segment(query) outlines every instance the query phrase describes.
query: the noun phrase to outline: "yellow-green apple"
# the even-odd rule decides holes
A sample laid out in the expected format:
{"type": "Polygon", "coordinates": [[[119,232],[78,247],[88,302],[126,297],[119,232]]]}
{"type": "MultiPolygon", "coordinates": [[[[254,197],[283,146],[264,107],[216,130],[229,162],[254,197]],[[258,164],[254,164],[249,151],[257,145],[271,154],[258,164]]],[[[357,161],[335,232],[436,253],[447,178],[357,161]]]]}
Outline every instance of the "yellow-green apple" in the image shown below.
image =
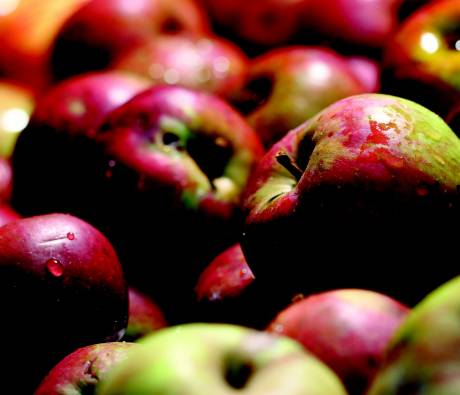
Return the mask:
{"type": "Polygon", "coordinates": [[[55,365],[46,376],[34,392],[34,395],[90,395],[96,393],[96,389],[100,381],[104,379],[113,367],[122,362],[126,357],[129,351],[138,346],[134,343],[122,342],[106,342],[87,346],[80,348],[68,355],[55,365]]]}
{"type": "Polygon", "coordinates": [[[267,331],[290,337],[298,341],[309,351],[329,366],[342,380],[349,393],[358,395],[363,394],[382,364],[386,348],[390,340],[410,311],[408,307],[381,293],[360,289],[339,289],[311,295],[289,306],[279,313],[269,326],[267,331]]]}
{"type": "Polygon", "coordinates": [[[137,73],[148,78],[155,84],[165,84],[178,85],[206,91],[227,98],[242,88],[248,65],[248,61],[245,54],[234,44],[216,36],[198,37],[172,36],[161,36],[150,39],[143,44],[123,53],[114,63],[113,68],[137,73]]]}
{"type": "Polygon", "coordinates": [[[6,158],[10,158],[12,154],[16,140],[19,134],[27,125],[35,103],[32,91],[11,81],[5,80],[0,80],[0,157],[6,158]]]}
{"type": "Polygon", "coordinates": [[[15,208],[25,216],[51,212],[69,212],[89,220],[93,218],[97,209],[93,202],[98,196],[96,186],[91,182],[98,156],[94,147],[94,135],[106,115],[112,110],[125,102],[148,86],[148,82],[139,77],[120,72],[95,72],[75,77],[62,82],[47,91],[39,100],[28,125],[18,139],[13,155],[12,161],[14,170],[13,193],[12,201],[15,208]]]}
{"type": "Polygon", "coordinates": [[[336,288],[363,288],[379,291],[409,305],[416,303],[429,291],[455,274],[457,269],[448,263],[456,238],[449,229],[457,223],[459,214],[460,156],[460,140],[440,117],[418,104],[402,98],[379,94],[362,94],[343,99],[333,104],[288,134],[270,149],[260,162],[248,185],[244,200],[246,223],[241,243],[244,254],[258,282],[265,282],[267,298],[275,293],[270,289],[276,286],[279,304],[284,297],[285,303],[299,292],[306,294],[336,288]],[[309,250],[308,254],[299,254],[299,248],[309,250]],[[417,282],[413,281],[416,270],[417,282]],[[416,269],[411,262],[417,262],[416,269]]]}
{"type": "Polygon", "coordinates": [[[280,337],[264,332],[227,324],[189,324],[161,330],[143,339],[128,355],[125,360],[113,368],[99,386],[97,395],[119,395],[176,394],[188,395],[211,394],[242,394],[325,395],[347,395],[345,390],[337,377],[328,367],[315,357],[305,352],[300,344],[288,338],[280,337]]]}
{"type": "Polygon", "coordinates": [[[2,39],[2,50],[0,54],[0,73],[30,86],[38,94],[44,91],[50,83],[50,72],[48,62],[50,49],[61,27],[70,15],[90,0],[2,0],[0,4],[0,35],[2,39]]]}
{"type": "Polygon", "coordinates": [[[16,393],[30,393],[30,387],[36,387],[46,372],[63,357],[78,347],[106,341],[117,341],[123,336],[128,320],[128,294],[123,272],[116,253],[106,237],[91,225],[75,217],[64,214],[51,214],[16,220],[0,227],[0,310],[8,322],[0,328],[0,338],[4,339],[2,353],[9,362],[4,368],[6,387],[13,386],[16,393]],[[27,350],[27,358],[17,350],[20,342],[22,350],[27,350]]]}
{"type": "Polygon", "coordinates": [[[128,341],[134,341],[150,333],[167,326],[167,324],[163,314],[159,306],[147,295],[129,286],[128,292],[129,300],[129,314],[128,325],[123,340],[128,341]]]}
{"type": "Polygon", "coordinates": [[[181,302],[193,299],[193,286],[205,263],[238,238],[241,217],[239,206],[241,193],[252,170],[264,151],[256,134],[233,108],[218,97],[202,92],[175,86],[155,86],[141,93],[109,114],[97,134],[97,139],[104,151],[105,167],[96,171],[103,176],[102,184],[106,185],[106,197],[102,209],[111,229],[111,238],[126,265],[126,273],[132,285],[150,293],[164,311],[168,322],[175,322],[167,315],[178,313],[181,302]],[[190,293],[188,298],[180,298],[182,292],[190,293]]]}
{"type": "Polygon", "coordinates": [[[277,141],[289,131],[337,100],[356,94],[367,92],[368,84],[362,82],[345,58],[330,49],[319,47],[296,46],[278,49],[268,52],[253,60],[250,65],[245,87],[234,96],[233,102],[246,116],[249,123],[261,137],[266,146],[270,146],[277,141]]]}
{"type": "Polygon", "coordinates": [[[399,95],[415,101],[427,107],[444,117],[460,99],[460,81],[458,77],[460,69],[460,37],[458,33],[460,26],[460,0],[449,0],[445,1],[434,1],[420,8],[406,19],[387,43],[384,59],[384,70],[382,78],[382,90],[387,93],[399,95]]]}
{"type": "Polygon", "coordinates": [[[459,328],[460,324],[458,313],[460,306],[460,277],[455,277],[430,293],[413,309],[391,340],[383,365],[366,394],[371,395],[386,395],[390,394],[413,395],[457,395],[460,390],[459,328]]]}
{"type": "Polygon", "coordinates": [[[168,0],[92,0],[72,15],[60,31],[54,45],[51,57],[54,78],[61,79],[88,71],[103,69],[109,65],[114,58],[124,51],[140,43],[146,39],[160,35],[203,35],[209,33],[208,19],[195,0],[176,0],[172,2],[168,0]]]}

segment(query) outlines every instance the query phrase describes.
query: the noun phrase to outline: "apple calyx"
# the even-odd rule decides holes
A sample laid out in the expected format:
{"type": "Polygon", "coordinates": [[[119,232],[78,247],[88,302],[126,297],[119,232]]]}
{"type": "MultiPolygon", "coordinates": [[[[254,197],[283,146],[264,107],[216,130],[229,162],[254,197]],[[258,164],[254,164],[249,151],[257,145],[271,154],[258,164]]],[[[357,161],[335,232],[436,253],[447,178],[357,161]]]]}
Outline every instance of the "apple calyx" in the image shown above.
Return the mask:
{"type": "Polygon", "coordinates": [[[293,175],[297,181],[299,181],[303,175],[303,171],[293,159],[287,152],[281,151],[275,157],[275,158],[280,165],[281,165],[293,175]]]}

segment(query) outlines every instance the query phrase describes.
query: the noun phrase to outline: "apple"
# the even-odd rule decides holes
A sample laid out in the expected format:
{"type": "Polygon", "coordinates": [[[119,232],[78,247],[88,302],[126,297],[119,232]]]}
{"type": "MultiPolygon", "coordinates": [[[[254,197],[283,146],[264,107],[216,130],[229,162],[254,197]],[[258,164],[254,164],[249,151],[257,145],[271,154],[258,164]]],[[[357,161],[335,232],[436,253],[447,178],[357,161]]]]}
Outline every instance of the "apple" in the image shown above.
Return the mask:
{"type": "Polygon", "coordinates": [[[248,61],[245,54],[234,44],[216,36],[196,38],[181,36],[160,36],[152,39],[141,45],[123,53],[115,62],[113,68],[133,72],[149,78],[155,84],[165,84],[179,85],[195,89],[203,90],[227,98],[242,88],[248,65],[248,61]]]}
{"type": "Polygon", "coordinates": [[[114,58],[124,51],[150,38],[160,35],[194,35],[201,36],[209,33],[208,21],[201,7],[194,0],[176,0],[172,2],[168,0],[92,0],[72,15],[60,31],[53,47],[51,56],[53,75],[58,80],[88,71],[105,69],[114,58]]]}
{"type": "Polygon", "coordinates": [[[10,201],[9,200],[11,196],[12,182],[13,182],[12,175],[13,177],[11,164],[9,160],[4,158],[0,157],[0,202],[10,201]]]}
{"type": "Polygon", "coordinates": [[[109,241],[93,226],[75,217],[64,214],[50,214],[16,220],[0,227],[0,310],[5,323],[0,330],[0,337],[3,341],[2,352],[7,364],[2,366],[7,388],[12,385],[16,393],[31,393],[31,387],[36,388],[38,382],[51,367],[67,354],[76,348],[100,342],[117,341],[123,336],[128,321],[128,294],[123,272],[117,256],[109,241]]]}
{"type": "Polygon", "coordinates": [[[125,102],[148,86],[148,82],[139,77],[120,72],[94,72],[68,79],[50,89],[38,101],[29,123],[18,139],[12,158],[14,175],[12,203],[15,208],[25,216],[54,212],[68,212],[91,221],[96,215],[93,201],[97,199],[96,188],[91,179],[98,156],[95,149],[94,135],[106,115],[112,110],[125,102]]]}
{"type": "Polygon", "coordinates": [[[343,99],[333,104],[285,136],[263,157],[248,184],[244,198],[245,226],[241,240],[243,252],[258,282],[264,284],[267,297],[277,290],[279,310],[297,293],[305,294],[337,288],[363,288],[379,291],[410,306],[419,301],[428,292],[455,274],[457,270],[447,263],[456,246],[455,236],[450,230],[459,220],[460,140],[440,117],[418,104],[402,98],[379,94],[362,94],[343,99]],[[437,270],[432,270],[435,261],[437,270]]]}
{"type": "Polygon", "coordinates": [[[109,342],[91,345],[80,348],[70,354],[60,361],[46,376],[35,391],[33,395],[51,395],[62,394],[85,395],[94,394],[99,382],[103,380],[114,366],[120,363],[126,358],[128,352],[138,346],[134,343],[122,342],[109,342]]]}
{"type": "Polygon", "coordinates": [[[363,394],[382,364],[386,348],[393,335],[409,313],[410,309],[397,301],[383,294],[362,289],[338,289],[307,296],[303,299],[290,305],[278,314],[268,327],[268,331],[292,338],[298,341],[309,351],[329,366],[341,379],[350,394],[363,394]]]}
{"type": "Polygon", "coordinates": [[[21,218],[21,217],[16,211],[11,208],[9,204],[4,203],[0,203],[0,226],[2,226],[17,219],[21,218]]]}
{"type": "Polygon", "coordinates": [[[27,125],[32,111],[35,104],[33,93],[29,88],[21,86],[14,82],[6,80],[0,80],[0,157],[7,158],[11,157],[17,137],[27,125]]]}
{"type": "Polygon", "coordinates": [[[460,23],[460,1],[435,1],[420,8],[406,19],[395,33],[387,45],[383,62],[384,70],[382,84],[382,90],[387,93],[400,95],[418,102],[444,117],[460,99],[460,84],[457,76],[460,69],[460,55],[457,49],[459,41],[458,30],[460,23]]]}
{"type": "Polygon", "coordinates": [[[330,104],[342,98],[356,94],[367,92],[368,84],[362,83],[355,73],[355,68],[350,66],[346,59],[330,49],[319,47],[296,46],[270,51],[253,60],[250,65],[245,87],[233,99],[233,104],[244,113],[248,121],[261,137],[267,148],[277,141],[289,131],[330,104]]]}
{"type": "Polygon", "coordinates": [[[104,168],[94,170],[104,178],[99,182],[105,186],[105,197],[101,209],[111,230],[109,234],[121,257],[130,283],[151,296],[163,308],[168,322],[175,323],[182,303],[192,300],[194,284],[205,263],[238,238],[241,219],[239,206],[241,193],[251,172],[264,151],[256,134],[233,108],[219,98],[209,94],[176,86],[155,86],[141,93],[109,114],[96,137],[104,152],[104,168]]]}
{"type": "Polygon", "coordinates": [[[167,323],[161,310],[153,300],[147,295],[129,286],[128,292],[129,298],[129,316],[128,325],[123,340],[128,341],[134,341],[150,333],[167,326],[167,323]]]}
{"type": "Polygon", "coordinates": [[[460,277],[456,276],[451,279],[425,296],[423,300],[414,308],[392,339],[383,365],[367,393],[369,395],[399,394],[424,395],[438,394],[447,395],[459,394],[460,388],[460,383],[458,378],[460,373],[459,346],[459,324],[458,313],[460,306],[460,277]]]}
{"type": "Polygon", "coordinates": [[[365,88],[366,92],[373,93],[378,92],[380,88],[381,67],[379,62],[373,59],[363,56],[357,55],[353,56],[346,57],[346,59],[348,64],[354,72],[355,76],[359,79],[365,88]]]}
{"type": "Polygon", "coordinates": [[[232,394],[237,393],[299,395],[347,395],[337,376],[323,363],[303,350],[302,346],[293,340],[242,327],[225,324],[188,324],[161,330],[143,339],[136,349],[132,350],[124,361],[114,367],[100,384],[98,395],[171,394],[232,394]]]}
{"type": "Polygon", "coordinates": [[[29,86],[38,96],[49,86],[51,77],[48,62],[50,49],[62,25],[71,15],[89,0],[2,0],[0,4],[0,35],[2,39],[2,50],[0,54],[0,74],[19,81],[29,86]]]}

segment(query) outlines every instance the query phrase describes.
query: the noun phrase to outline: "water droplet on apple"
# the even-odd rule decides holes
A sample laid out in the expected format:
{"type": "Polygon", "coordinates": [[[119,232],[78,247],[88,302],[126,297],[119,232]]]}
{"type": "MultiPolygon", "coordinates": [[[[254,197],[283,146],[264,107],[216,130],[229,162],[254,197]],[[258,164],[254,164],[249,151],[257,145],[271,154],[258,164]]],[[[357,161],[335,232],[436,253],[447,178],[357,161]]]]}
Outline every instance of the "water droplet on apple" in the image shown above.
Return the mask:
{"type": "Polygon", "coordinates": [[[60,277],[63,275],[64,271],[64,267],[62,263],[56,259],[52,258],[46,262],[46,267],[50,274],[54,276],[55,277],[60,277]]]}
{"type": "Polygon", "coordinates": [[[301,293],[300,293],[296,295],[292,298],[292,302],[295,303],[296,303],[304,299],[304,295],[301,293]]]}
{"type": "Polygon", "coordinates": [[[70,232],[68,232],[67,235],[67,239],[70,240],[74,240],[75,238],[75,237],[74,233],[70,232]]]}
{"type": "Polygon", "coordinates": [[[280,333],[280,334],[284,332],[284,325],[280,324],[275,324],[273,327],[274,332],[279,333],[280,333]]]}

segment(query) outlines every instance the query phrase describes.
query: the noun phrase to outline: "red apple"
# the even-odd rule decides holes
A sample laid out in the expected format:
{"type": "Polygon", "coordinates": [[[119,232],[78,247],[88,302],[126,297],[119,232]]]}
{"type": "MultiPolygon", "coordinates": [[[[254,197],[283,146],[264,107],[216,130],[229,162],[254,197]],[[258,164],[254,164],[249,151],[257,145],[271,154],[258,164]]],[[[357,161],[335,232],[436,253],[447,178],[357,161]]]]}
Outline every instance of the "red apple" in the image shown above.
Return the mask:
{"type": "Polygon", "coordinates": [[[73,216],[62,214],[51,214],[17,220],[0,227],[0,307],[3,318],[9,322],[0,329],[0,337],[3,341],[3,355],[10,363],[3,368],[9,384],[23,391],[16,389],[16,393],[31,393],[23,388],[37,385],[36,379],[41,379],[46,371],[64,356],[78,347],[101,342],[119,340],[123,335],[128,321],[128,300],[127,289],[120,263],[112,246],[100,232],[87,223],[73,216]],[[27,357],[18,351],[19,343],[22,350],[27,350],[27,357]]]}
{"type": "Polygon", "coordinates": [[[118,342],[110,342],[91,345],[80,348],[67,356],[63,359],[48,373],[34,393],[34,395],[46,395],[69,394],[77,395],[90,394],[94,393],[100,381],[102,381],[114,367],[125,359],[129,351],[138,346],[134,343],[118,342]]]}
{"type": "Polygon", "coordinates": [[[97,210],[92,202],[97,198],[91,179],[98,156],[95,152],[94,135],[106,115],[112,110],[122,104],[147,87],[147,80],[120,72],[100,72],[78,76],[58,84],[48,91],[38,102],[29,124],[17,141],[12,160],[14,169],[13,206],[24,215],[32,215],[50,212],[70,212],[87,219],[93,219],[97,210]]]}
{"type": "Polygon", "coordinates": [[[270,324],[268,331],[291,337],[300,342],[303,346],[329,366],[341,378],[350,394],[363,394],[378,370],[382,365],[386,348],[393,335],[411,310],[397,301],[383,294],[360,289],[341,289],[311,295],[285,308],[270,324]]]}
{"type": "Polygon", "coordinates": [[[21,216],[7,204],[3,203],[0,203],[0,226],[2,226],[17,219],[21,218],[21,216]]]}
{"type": "Polygon", "coordinates": [[[167,314],[179,312],[180,302],[193,299],[193,285],[206,262],[238,238],[240,219],[239,205],[241,193],[253,168],[262,155],[263,149],[257,136],[238,113],[221,99],[206,93],[173,86],[158,86],[145,91],[111,113],[99,131],[97,138],[105,153],[105,166],[97,171],[105,177],[100,183],[108,185],[103,210],[112,230],[111,236],[126,265],[127,274],[134,285],[149,292],[165,311],[167,322],[174,322],[167,314]],[[180,298],[180,292],[189,292],[188,298],[180,298]]]}
{"type": "Polygon", "coordinates": [[[134,341],[154,331],[167,326],[167,323],[161,310],[153,300],[147,295],[131,287],[129,289],[129,317],[128,324],[125,335],[123,339],[127,341],[134,341]]]}
{"type": "Polygon", "coordinates": [[[336,102],[287,135],[264,156],[249,183],[244,201],[246,213],[246,225],[241,242],[244,254],[258,282],[265,283],[267,297],[274,293],[270,290],[276,287],[280,308],[298,292],[306,294],[335,288],[363,288],[377,290],[410,305],[416,303],[429,291],[455,274],[457,270],[447,263],[456,243],[454,234],[449,229],[457,223],[459,214],[460,156],[460,140],[436,114],[413,102],[388,95],[368,94],[349,97],[336,102]],[[412,267],[408,262],[418,262],[412,267]],[[435,261],[436,270],[432,270],[435,261]]]}
{"type": "Polygon", "coordinates": [[[11,195],[12,183],[12,170],[10,160],[0,157],[0,203],[2,202],[9,201],[11,195]]]}
{"type": "Polygon", "coordinates": [[[387,45],[384,58],[384,74],[382,89],[386,92],[399,95],[418,102],[443,116],[447,115],[455,104],[460,100],[460,83],[457,76],[460,70],[460,55],[458,51],[460,37],[458,33],[460,24],[460,1],[454,0],[452,1],[435,1],[420,8],[406,19],[394,35],[387,45]]]}
{"type": "Polygon", "coordinates": [[[64,23],[75,11],[90,0],[2,0],[0,4],[0,35],[2,39],[2,50],[0,54],[0,73],[30,86],[38,94],[44,91],[50,83],[50,71],[48,67],[49,52],[59,30],[64,23]]]}
{"type": "Polygon", "coordinates": [[[242,88],[248,64],[245,54],[236,46],[232,43],[215,36],[196,38],[180,36],[162,36],[153,38],[142,45],[134,48],[124,53],[115,61],[114,68],[137,73],[150,79],[155,84],[165,84],[178,85],[206,91],[227,98],[242,88]]]}
{"type": "Polygon", "coordinates": [[[93,0],[73,14],[61,30],[57,38],[52,53],[52,67],[55,78],[60,79],[84,72],[103,69],[109,65],[114,58],[124,51],[150,38],[161,34],[172,35],[196,35],[200,36],[210,33],[206,16],[196,2],[192,0],[176,0],[172,2],[168,0],[93,0]]]}
{"type": "Polygon", "coordinates": [[[234,98],[234,103],[246,116],[248,121],[261,137],[266,146],[270,146],[277,141],[289,131],[337,100],[355,94],[367,92],[370,83],[361,81],[361,77],[357,77],[356,66],[351,66],[346,59],[328,48],[299,46],[279,49],[267,53],[253,60],[250,65],[245,88],[234,98]]]}

